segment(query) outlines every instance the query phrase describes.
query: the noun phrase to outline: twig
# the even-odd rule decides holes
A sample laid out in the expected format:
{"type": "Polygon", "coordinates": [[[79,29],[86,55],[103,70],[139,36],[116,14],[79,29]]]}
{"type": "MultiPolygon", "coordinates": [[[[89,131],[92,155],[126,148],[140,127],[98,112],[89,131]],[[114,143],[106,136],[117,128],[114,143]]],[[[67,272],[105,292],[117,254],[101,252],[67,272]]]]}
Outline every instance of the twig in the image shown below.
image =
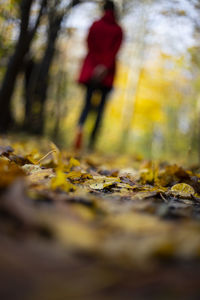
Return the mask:
{"type": "Polygon", "coordinates": [[[36,162],[36,164],[40,164],[42,160],[43,160],[47,157],[54,152],[56,152],[56,150],[52,150],[50,151],[40,159],[36,162]]]}
{"type": "Polygon", "coordinates": [[[163,193],[159,193],[161,197],[164,201],[166,203],[168,203],[167,199],[161,194],[163,193]]]}

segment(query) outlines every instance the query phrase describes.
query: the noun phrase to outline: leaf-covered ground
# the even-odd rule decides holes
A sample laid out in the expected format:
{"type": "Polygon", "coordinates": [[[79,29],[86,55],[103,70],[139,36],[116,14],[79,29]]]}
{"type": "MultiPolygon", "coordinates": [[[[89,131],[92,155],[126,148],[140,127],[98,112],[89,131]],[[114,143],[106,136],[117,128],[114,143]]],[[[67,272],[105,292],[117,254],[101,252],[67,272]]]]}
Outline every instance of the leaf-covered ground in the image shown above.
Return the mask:
{"type": "Polygon", "coordinates": [[[1,138],[0,143],[0,288],[0,299],[34,299],[54,300],[77,299],[198,299],[200,278],[200,173],[198,169],[188,170],[180,166],[161,163],[144,162],[134,158],[122,156],[103,156],[95,154],[82,155],[61,151],[52,143],[40,141],[18,142],[1,138]]]}

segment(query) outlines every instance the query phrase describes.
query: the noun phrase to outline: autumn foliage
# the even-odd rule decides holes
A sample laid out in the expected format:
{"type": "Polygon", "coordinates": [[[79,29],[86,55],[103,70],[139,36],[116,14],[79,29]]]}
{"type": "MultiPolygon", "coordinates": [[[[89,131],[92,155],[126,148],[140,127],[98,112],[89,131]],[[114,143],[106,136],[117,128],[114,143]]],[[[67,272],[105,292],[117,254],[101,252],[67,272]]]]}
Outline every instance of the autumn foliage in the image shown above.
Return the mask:
{"type": "MultiPolygon", "coordinates": [[[[130,273],[134,276],[145,276],[137,280],[142,284],[147,285],[147,291],[158,279],[156,274],[160,273],[162,289],[172,289],[174,295],[182,295],[177,280],[170,284],[168,275],[175,272],[185,281],[185,269],[181,267],[187,260],[195,275],[198,270],[193,265],[194,261],[198,262],[200,254],[199,220],[200,192],[199,174],[198,170],[193,170],[174,165],[138,161],[133,157],[112,157],[93,154],[82,156],[59,150],[53,143],[43,142],[38,143],[33,141],[28,143],[11,142],[1,139],[0,156],[1,195],[0,208],[1,219],[0,226],[0,235],[2,247],[0,263],[10,280],[6,282],[7,293],[14,279],[13,271],[21,275],[23,284],[32,282],[36,283],[36,295],[40,293],[39,283],[35,281],[36,272],[44,272],[57,266],[57,270],[54,275],[54,280],[60,278],[60,285],[64,280],[64,276],[69,276],[67,268],[76,265],[80,268],[76,276],[81,276],[84,269],[91,268],[86,265],[92,263],[92,268],[97,280],[93,288],[89,285],[92,276],[89,270],[85,275],[86,287],[81,289],[83,294],[98,295],[99,290],[106,295],[105,285],[117,291],[120,286],[123,294],[125,276],[130,273]],[[12,256],[22,251],[22,244],[26,261],[32,265],[30,258],[39,264],[37,269],[32,266],[30,271],[20,255],[14,259],[22,266],[17,266],[12,263],[12,256]],[[150,286],[144,281],[149,271],[151,275],[150,286]],[[46,267],[41,263],[43,254],[48,263],[46,267]],[[6,265],[2,264],[5,250],[7,259],[6,265]],[[163,266],[166,261],[170,262],[167,268],[163,266]],[[28,273],[27,278],[23,277],[23,272],[28,273]]],[[[80,295],[75,287],[82,284],[74,278],[72,281],[71,292],[68,285],[62,291],[58,291],[54,285],[57,295],[80,295]]],[[[24,291],[19,283],[14,289],[20,294],[24,291]]],[[[196,282],[189,279],[194,288],[194,295],[197,291],[196,282]]],[[[136,288],[127,280],[128,288],[132,291],[136,288]]],[[[50,283],[50,277],[46,274],[46,280],[50,283]]],[[[44,293],[48,293],[48,289],[44,288],[44,293]]],[[[42,283],[43,279],[39,276],[42,283]]]]}

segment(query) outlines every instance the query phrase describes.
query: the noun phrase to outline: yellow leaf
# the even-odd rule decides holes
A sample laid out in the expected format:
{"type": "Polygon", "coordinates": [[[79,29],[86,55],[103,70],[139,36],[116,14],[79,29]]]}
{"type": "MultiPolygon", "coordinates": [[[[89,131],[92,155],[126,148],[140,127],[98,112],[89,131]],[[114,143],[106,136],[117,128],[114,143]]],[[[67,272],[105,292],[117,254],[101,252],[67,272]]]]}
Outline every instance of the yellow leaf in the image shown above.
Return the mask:
{"type": "Polygon", "coordinates": [[[50,169],[43,169],[33,170],[28,174],[27,179],[30,184],[34,184],[34,186],[43,186],[44,189],[45,184],[48,184],[49,180],[54,176],[53,174],[53,170],[49,168],[50,169]]]}
{"type": "Polygon", "coordinates": [[[39,157],[39,153],[35,150],[34,149],[31,153],[25,156],[25,159],[28,159],[32,164],[37,165],[38,159],[37,158],[39,157]]]}
{"type": "Polygon", "coordinates": [[[81,177],[82,173],[79,171],[73,171],[71,172],[67,174],[66,173],[66,178],[73,179],[79,179],[81,177]]]}
{"type": "Polygon", "coordinates": [[[54,190],[58,188],[59,188],[67,192],[74,190],[75,190],[75,186],[72,184],[67,180],[67,176],[64,172],[59,169],[58,170],[57,168],[56,175],[53,179],[52,177],[51,184],[51,188],[54,190]]]}
{"type": "Polygon", "coordinates": [[[80,166],[80,162],[76,159],[72,157],[72,159],[71,157],[69,163],[67,166],[66,165],[64,169],[66,172],[70,172],[73,167],[79,167],[80,166]]]}
{"type": "Polygon", "coordinates": [[[171,189],[172,194],[177,195],[183,197],[190,197],[195,194],[195,192],[192,186],[189,185],[184,183],[181,183],[174,185],[171,189]]]}
{"type": "Polygon", "coordinates": [[[96,190],[100,190],[109,186],[113,185],[115,183],[120,182],[120,179],[119,179],[115,177],[96,176],[93,176],[94,180],[90,181],[89,187],[96,190]]]}
{"type": "Polygon", "coordinates": [[[21,167],[20,167],[16,164],[15,163],[11,163],[7,160],[1,159],[0,162],[0,188],[4,188],[8,186],[15,180],[20,177],[21,177],[25,176],[25,172],[23,171],[21,167]]]}
{"type": "Polygon", "coordinates": [[[69,162],[69,166],[70,168],[78,166],[80,166],[80,162],[76,159],[72,157],[69,162]]]}
{"type": "Polygon", "coordinates": [[[57,238],[65,245],[68,247],[71,247],[81,249],[89,249],[90,251],[96,246],[97,240],[97,233],[84,223],[82,222],[77,222],[77,220],[67,219],[63,220],[57,220],[57,222],[55,222],[55,230],[57,238]]]}

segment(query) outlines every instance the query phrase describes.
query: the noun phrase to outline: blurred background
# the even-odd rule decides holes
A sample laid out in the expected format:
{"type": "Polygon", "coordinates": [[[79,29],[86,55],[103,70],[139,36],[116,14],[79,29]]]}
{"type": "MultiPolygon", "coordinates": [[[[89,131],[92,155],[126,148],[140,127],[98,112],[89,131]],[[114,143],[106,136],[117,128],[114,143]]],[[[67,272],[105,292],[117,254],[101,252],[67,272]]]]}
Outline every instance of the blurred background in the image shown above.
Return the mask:
{"type": "MultiPolygon", "coordinates": [[[[117,71],[114,87],[107,106],[97,147],[100,152],[107,153],[125,153],[134,155],[139,158],[158,159],[184,162],[190,164],[197,164],[200,160],[200,18],[200,0],[115,0],[118,7],[118,20],[124,31],[124,38],[123,45],[118,56],[117,71]]],[[[76,83],[83,58],[86,53],[86,45],[85,41],[89,27],[101,14],[101,1],[39,0],[0,0],[0,7],[0,129],[3,135],[9,131],[43,135],[48,137],[61,147],[71,148],[74,139],[75,129],[83,103],[85,89],[76,83]]],[[[94,120],[92,114],[87,123],[86,134],[89,132],[94,120]]]]}

